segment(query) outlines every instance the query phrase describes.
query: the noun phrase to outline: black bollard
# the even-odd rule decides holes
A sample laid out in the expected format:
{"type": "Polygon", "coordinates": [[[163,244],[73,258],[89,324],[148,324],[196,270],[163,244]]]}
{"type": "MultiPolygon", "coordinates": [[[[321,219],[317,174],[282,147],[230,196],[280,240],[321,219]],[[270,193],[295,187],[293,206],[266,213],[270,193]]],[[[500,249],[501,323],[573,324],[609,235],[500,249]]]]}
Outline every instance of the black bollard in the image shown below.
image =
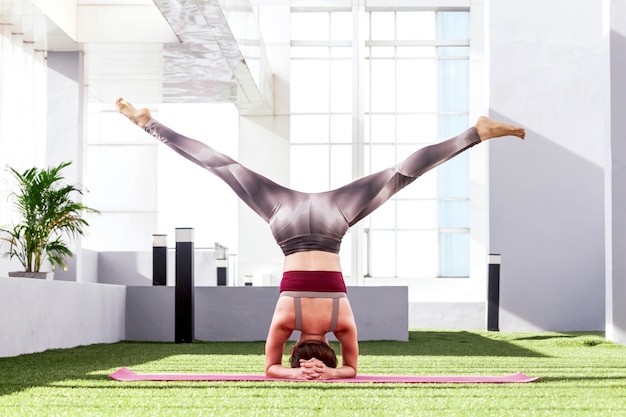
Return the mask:
{"type": "Polygon", "coordinates": [[[162,286],[167,285],[167,243],[167,235],[159,234],[153,234],[153,251],[152,255],[153,277],[153,286],[162,286]]]}
{"type": "Polygon", "coordinates": [[[228,264],[228,260],[222,259],[218,259],[216,260],[217,266],[216,265],[217,275],[217,286],[227,286],[227,282],[228,272],[227,268],[228,264]]]}
{"type": "Polygon", "coordinates": [[[191,343],[194,339],[194,270],[194,259],[193,228],[176,228],[176,263],[175,267],[176,275],[175,302],[175,343],[191,343]]]}
{"type": "Polygon", "coordinates": [[[227,247],[216,242],[215,244],[216,258],[217,286],[227,286],[228,270],[228,251],[227,247]]]}
{"type": "Polygon", "coordinates": [[[488,282],[488,293],[487,316],[487,331],[499,331],[499,309],[500,287],[500,273],[501,255],[497,254],[490,254],[489,257],[488,282]]]}

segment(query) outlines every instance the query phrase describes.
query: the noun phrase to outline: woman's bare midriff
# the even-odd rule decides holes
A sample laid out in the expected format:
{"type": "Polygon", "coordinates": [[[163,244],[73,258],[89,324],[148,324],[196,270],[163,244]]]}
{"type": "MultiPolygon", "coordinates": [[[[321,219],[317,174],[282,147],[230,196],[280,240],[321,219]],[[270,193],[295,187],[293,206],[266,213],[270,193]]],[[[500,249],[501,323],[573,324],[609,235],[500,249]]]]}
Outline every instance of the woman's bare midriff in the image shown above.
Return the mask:
{"type": "Polygon", "coordinates": [[[340,259],[338,254],[321,251],[306,251],[304,252],[299,252],[286,256],[284,260],[284,271],[341,271],[340,259]]]}

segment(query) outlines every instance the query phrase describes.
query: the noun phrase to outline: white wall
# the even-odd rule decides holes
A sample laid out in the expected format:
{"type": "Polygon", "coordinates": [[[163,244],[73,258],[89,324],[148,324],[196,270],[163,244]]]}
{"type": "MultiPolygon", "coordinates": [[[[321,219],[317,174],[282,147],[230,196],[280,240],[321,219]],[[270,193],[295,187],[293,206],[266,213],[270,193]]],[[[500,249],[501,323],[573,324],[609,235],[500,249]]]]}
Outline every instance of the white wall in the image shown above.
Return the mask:
{"type": "Polygon", "coordinates": [[[490,252],[502,254],[501,280],[501,330],[598,330],[604,328],[603,145],[603,105],[602,4],[585,0],[531,1],[498,0],[489,2],[489,65],[490,113],[492,117],[524,126],[527,130],[527,141],[504,140],[491,142],[489,163],[490,177],[490,252]]]}
{"type": "Polygon", "coordinates": [[[66,348],[97,343],[113,343],[125,339],[125,318],[126,288],[122,286],[55,281],[21,278],[0,278],[0,327],[2,334],[0,341],[0,357],[5,357],[37,352],[55,348],[66,348]]]}

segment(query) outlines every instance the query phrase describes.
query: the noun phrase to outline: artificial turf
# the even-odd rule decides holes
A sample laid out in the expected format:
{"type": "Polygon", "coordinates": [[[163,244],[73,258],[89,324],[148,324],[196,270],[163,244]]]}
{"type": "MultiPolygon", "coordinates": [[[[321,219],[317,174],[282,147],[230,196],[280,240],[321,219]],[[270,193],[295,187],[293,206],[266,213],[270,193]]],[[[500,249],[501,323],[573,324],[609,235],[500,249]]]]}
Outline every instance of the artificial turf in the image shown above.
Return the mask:
{"type": "Polygon", "coordinates": [[[360,342],[359,372],[367,374],[442,375],[502,375],[520,371],[528,375],[541,377],[541,381],[524,384],[335,384],[288,382],[120,382],[109,380],[107,375],[121,367],[128,367],[138,372],[262,373],[264,342],[238,343],[197,343],[189,344],[125,342],[87,346],[0,359],[0,416],[375,416],[626,416],[626,347],[605,341],[601,333],[510,333],[447,331],[411,331],[408,342],[360,342]]]}

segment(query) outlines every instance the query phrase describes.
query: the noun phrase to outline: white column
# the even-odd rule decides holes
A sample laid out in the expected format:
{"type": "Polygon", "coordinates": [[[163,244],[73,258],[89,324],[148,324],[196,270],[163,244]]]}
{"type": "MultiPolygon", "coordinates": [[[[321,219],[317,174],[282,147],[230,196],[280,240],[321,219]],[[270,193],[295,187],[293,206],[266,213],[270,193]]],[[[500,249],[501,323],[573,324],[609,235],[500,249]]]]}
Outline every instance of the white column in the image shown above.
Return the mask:
{"type": "MultiPolygon", "coordinates": [[[[47,100],[48,104],[47,119],[47,129],[45,166],[53,166],[65,161],[71,161],[72,165],[64,169],[65,182],[72,184],[83,184],[83,157],[84,151],[83,140],[85,133],[83,120],[86,113],[84,94],[84,56],[82,52],[75,51],[71,52],[48,52],[47,58],[48,68],[47,100]]],[[[67,260],[69,270],[65,271],[57,269],[55,275],[55,279],[74,281],[81,281],[81,238],[79,235],[69,246],[74,254],[73,258],[67,260]]]]}
{"type": "Polygon", "coordinates": [[[605,144],[606,154],[605,177],[605,206],[606,298],[606,338],[618,343],[626,344],[626,214],[624,210],[626,203],[626,160],[623,155],[626,155],[626,142],[624,138],[626,131],[626,119],[621,113],[626,106],[626,80],[622,77],[626,72],[626,3],[620,0],[604,0],[604,21],[606,80],[605,84],[607,101],[605,111],[605,144]]]}

